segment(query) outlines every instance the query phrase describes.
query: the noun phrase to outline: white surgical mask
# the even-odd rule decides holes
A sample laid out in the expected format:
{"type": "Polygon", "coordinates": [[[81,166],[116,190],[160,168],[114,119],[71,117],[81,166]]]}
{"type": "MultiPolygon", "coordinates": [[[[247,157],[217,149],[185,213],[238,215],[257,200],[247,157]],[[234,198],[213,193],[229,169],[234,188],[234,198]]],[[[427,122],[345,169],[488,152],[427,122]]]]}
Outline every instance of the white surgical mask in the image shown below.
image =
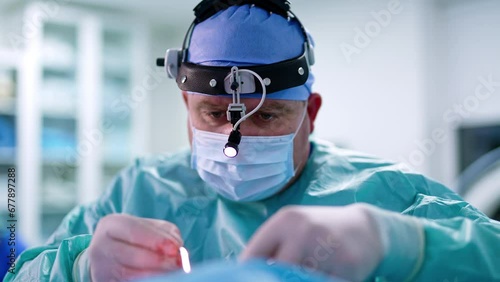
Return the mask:
{"type": "Polygon", "coordinates": [[[192,168],[197,170],[201,178],[218,193],[228,199],[235,201],[256,201],[264,199],[277,193],[294,177],[296,172],[293,161],[293,141],[304,120],[306,109],[295,133],[281,136],[243,136],[239,148],[239,154],[233,158],[229,158],[223,154],[223,149],[227,141],[228,135],[198,130],[192,127],[193,135],[191,163],[192,168]]]}

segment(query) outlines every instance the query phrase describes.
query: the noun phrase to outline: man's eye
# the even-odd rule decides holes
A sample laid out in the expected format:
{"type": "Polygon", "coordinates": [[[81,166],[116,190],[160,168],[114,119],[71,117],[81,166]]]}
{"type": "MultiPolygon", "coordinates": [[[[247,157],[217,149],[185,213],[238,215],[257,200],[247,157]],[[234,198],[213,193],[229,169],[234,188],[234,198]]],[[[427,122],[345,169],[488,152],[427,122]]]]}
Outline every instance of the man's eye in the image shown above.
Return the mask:
{"type": "Polygon", "coordinates": [[[272,120],[275,116],[274,114],[268,113],[259,113],[260,120],[261,119],[265,121],[269,121],[272,120]]]}
{"type": "Polygon", "coordinates": [[[221,112],[210,112],[208,113],[210,117],[214,118],[215,119],[219,119],[223,117],[225,113],[220,111],[221,112]]]}

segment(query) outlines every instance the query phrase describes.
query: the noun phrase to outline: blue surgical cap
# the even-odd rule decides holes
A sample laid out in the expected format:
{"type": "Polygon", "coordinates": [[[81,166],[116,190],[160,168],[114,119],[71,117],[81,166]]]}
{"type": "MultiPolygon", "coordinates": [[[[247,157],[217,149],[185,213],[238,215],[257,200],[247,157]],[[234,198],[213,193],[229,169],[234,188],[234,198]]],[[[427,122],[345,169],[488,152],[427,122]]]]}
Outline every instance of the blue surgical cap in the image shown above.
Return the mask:
{"type": "MultiPolygon", "coordinates": [[[[188,61],[192,63],[209,66],[237,66],[242,67],[246,66],[271,64],[295,58],[303,54],[305,38],[300,26],[296,20],[289,21],[281,16],[252,5],[243,5],[241,6],[232,6],[225,10],[220,11],[208,19],[196,25],[193,32],[188,53],[188,61]]],[[[266,97],[270,99],[293,100],[308,100],[315,77],[310,73],[307,82],[303,85],[272,93],[266,97]]],[[[260,98],[262,94],[242,94],[242,98],[260,98]]]]}

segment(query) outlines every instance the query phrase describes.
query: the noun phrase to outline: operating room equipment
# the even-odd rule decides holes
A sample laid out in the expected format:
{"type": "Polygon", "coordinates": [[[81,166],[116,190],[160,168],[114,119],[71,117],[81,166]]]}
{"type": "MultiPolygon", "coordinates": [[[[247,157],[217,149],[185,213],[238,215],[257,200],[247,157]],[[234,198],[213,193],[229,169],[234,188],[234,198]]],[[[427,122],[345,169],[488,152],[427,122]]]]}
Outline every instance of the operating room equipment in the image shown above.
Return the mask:
{"type": "Polygon", "coordinates": [[[493,150],[484,155],[467,167],[458,180],[458,191],[463,195],[466,200],[482,211],[487,215],[497,220],[500,218],[500,147],[493,150]]]}

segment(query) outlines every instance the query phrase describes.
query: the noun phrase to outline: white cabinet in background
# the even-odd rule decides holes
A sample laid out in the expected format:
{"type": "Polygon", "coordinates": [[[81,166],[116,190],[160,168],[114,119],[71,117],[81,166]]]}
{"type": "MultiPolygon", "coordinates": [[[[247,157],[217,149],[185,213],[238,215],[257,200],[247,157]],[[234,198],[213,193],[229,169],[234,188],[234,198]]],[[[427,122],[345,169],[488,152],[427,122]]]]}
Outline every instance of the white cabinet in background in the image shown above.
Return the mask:
{"type": "Polygon", "coordinates": [[[8,45],[0,48],[19,55],[17,61],[8,71],[2,71],[2,61],[0,66],[0,95],[12,84],[16,91],[15,103],[8,107],[5,98],[0,103],[0,120],[14,127],[15,147],[0,146],[0,152],[11,153],[10,158],[0,156],[0,170],[6,165],[15,165],[18,172],[18,212],[21,236],[31,245],[43,243],[65,216],[75,205],[88,203],[96,199],[116,173],[131,162],[134,157],[148,152],[148,139],[147,124],[149,107],[147,99],[142,99],[131,107],[126,107],[135,86],[141,84],[147,74],[148,34],[146,24],[138,18],[116,12],[103,12],[86,7],[72,6],[60,3],[56,12],[49,13],[43,2],[9,8],[9,16],[0,21],[12,21],[21,17],[24,24],[34,22],[26,35],[26,26],[20,26],[18,30],[11,30],[10,35],[15,34],[24,40],[14,49],[8,45]],[[120,111],[115,105],[121,105],[120,111]]]}

